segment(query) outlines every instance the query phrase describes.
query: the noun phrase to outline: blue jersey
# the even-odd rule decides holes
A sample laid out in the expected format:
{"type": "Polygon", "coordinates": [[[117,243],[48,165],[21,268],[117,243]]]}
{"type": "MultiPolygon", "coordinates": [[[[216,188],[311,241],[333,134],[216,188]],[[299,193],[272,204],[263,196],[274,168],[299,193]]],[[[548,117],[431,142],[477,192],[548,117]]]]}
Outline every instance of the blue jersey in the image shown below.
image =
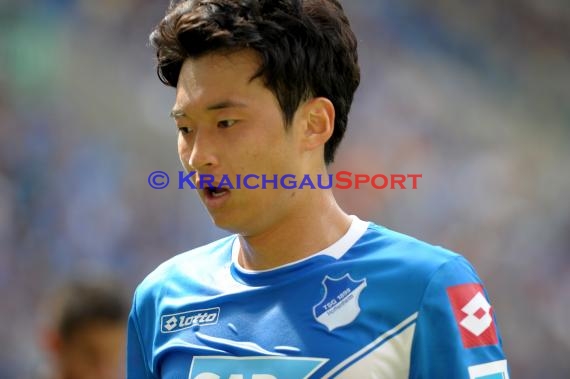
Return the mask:
{"type": "Polygon", "coordinates": [[[265,271],[247,271],[238,265],[239,238],[231,236],[174,257],[157,268],[137,288],[129,320],[127,374],[128,379],[158,378],[171,379],[233,379],[370,378],[393,379],[421,378],[426,379],[508,379],[508,369],[493,311],[485,289],[473,268],[462,256],[354,217],[350,229],[341,239],[326,249],[303,260],[265,271]]]}

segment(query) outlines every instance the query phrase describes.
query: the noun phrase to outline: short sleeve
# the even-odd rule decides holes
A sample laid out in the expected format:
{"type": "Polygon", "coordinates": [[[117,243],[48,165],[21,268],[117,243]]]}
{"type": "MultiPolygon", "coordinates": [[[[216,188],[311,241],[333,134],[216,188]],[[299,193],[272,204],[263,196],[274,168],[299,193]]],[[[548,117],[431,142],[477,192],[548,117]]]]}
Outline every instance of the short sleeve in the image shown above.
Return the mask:
{"type": "Polygon", "coordinates": [[[144,348],[143,341],[141,336],[137,313],[136,299],[136,295],[135,295],[129,317],[128,321],[127,338],[127,379],[151,379],[155,377],[149,372],[148,368],[147,361],[144,355],[144,348]]]}
{"type": "Polygon", "coordinates": [[[452,378],[457,379],[509,379],[508,369],[499,331],[491,303],[484,287],[474,269],[463,257],[459,256],[442,265],[432,276],[423,296],[413,340],[410,373],[410,379],[452,378]]]}

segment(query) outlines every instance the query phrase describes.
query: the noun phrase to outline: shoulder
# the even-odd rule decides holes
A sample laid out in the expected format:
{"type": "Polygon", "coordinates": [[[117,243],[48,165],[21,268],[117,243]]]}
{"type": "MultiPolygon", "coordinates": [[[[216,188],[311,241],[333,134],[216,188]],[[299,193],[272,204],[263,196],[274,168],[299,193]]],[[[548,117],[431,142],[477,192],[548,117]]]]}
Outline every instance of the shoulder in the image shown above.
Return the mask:
{"type": "Polygon", "coordinates": [[[448,297],[458,293],[467,296],[475,296],[478,292],[486,293],[483,283],[472,264],[462,255],[442,247],[433,245],[401,233],[396,232],[384,227],[370,223],[369,227],[359,243],[377,260],[383,262],[382,268],[392,272],[391,280],[402,288],[414,288],[422,304],[434,300],[443,304],[448,297]]]}
{"type": "Polygon", "coordinates": [[[407,294],[407,299],[416,306],[424,300],[426,295],[436,292],[445,293],[448,287],[470,283],[481,284],[481,280],[470,262],[460,254],[443,247],[433,245],[410,236],[370,222],[366,231],[354,246],[345,254],[345,259],[352,261],[355,265],[363,267],[363,271],[372,275],[383,283],[388,283],[391,288],[398,289],[399,293],[407,294]]]}
{"type": "Polygon", "coordinates": [[[162,263],[145,278],[138,286],[135,292],[135,300],[139,302],[149,299],[156,299],[166,292],[170,293],[181,285],[187,286],[194,280],[199,280],[200,276],[213,272],[228,265],[231,259],[231,249],[235,236],[229,236],[213,242],[179,254],[162,263]]]}
{"type": "Polygon", "coordinates": [[[409,273],[421,274],[426,277],[430,277],[448,265],[464,265],[467,267],[472,267],[462,255],[443,247],[434,245],[410,236],[370,222],[366,231],[357,243],[352,250],[356,252],[359,256],[368,256],[372,259],[382,261],[409,273]]]}

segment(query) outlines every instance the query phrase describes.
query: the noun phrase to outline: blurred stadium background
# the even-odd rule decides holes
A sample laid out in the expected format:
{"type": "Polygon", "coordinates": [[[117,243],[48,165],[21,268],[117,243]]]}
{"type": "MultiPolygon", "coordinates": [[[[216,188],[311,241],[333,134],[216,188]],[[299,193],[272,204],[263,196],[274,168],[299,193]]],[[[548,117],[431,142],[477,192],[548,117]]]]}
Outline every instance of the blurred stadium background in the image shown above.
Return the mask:
{"type": "MultiPolygon", "coordinates": [[[[348,212],[460,252],[475,264],[493,299],[514,379],[570,378],[570,111],[570,7],[567,0],[473,0],[348,0],[343,2],[359,39],[363,79],[351,115],[348,133],[333,169],[372,173],[423,173],[418,190],[379,190],[337,191],[338,197],[348,212]]],[[[37,345],[38,304],[45,289],[76,275],[111,274],[120,277],[129,292],[155,266],[172,255],[221,236],[190,190],[152,190],[147,183],[148,173],[158,169],[174,174],[180,169],[175,146],[176,131],[168,115],[175,94],[161,85],[155,75],[153,53],[147,45],[149,31],[164,13],[167,0],[74,0],[14,1],[0,0],[0,298],[0,378],[21,378],[43,359],[37,345]]]]}

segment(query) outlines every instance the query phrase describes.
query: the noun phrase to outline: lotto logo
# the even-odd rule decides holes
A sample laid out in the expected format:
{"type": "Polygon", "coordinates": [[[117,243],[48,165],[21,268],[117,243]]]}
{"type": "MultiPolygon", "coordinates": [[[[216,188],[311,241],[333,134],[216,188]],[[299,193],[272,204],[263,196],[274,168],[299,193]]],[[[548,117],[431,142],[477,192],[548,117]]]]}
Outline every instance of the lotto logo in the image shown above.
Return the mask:
{"type": "Polygon", "coordinates": [[[460,310],[467,316],[461,320],[460,324],[474,335],[479,336],[486,330],[487,330],[493,321],[490,313],[491,307],[481,292],[479,292],[460,310]]]}
{"type": "Polygon", "coordinates": [[[465,348],[471,348],[480,346],[493,345],[498,343],[496,330],[492,315],[492,308],[484,295],[484,290],[482,285],[474,283],[449,287],[447,291],[460,332],[463,344],[465,348]]]}
{"type": "Polygon", "coordinates": [[[163,315],[161,317],[161,333],[170,333],[196,326],[200,326],[216,324],[219,317],[220,307],[206,309],[194,310],[175,314],[163,315]]]}

